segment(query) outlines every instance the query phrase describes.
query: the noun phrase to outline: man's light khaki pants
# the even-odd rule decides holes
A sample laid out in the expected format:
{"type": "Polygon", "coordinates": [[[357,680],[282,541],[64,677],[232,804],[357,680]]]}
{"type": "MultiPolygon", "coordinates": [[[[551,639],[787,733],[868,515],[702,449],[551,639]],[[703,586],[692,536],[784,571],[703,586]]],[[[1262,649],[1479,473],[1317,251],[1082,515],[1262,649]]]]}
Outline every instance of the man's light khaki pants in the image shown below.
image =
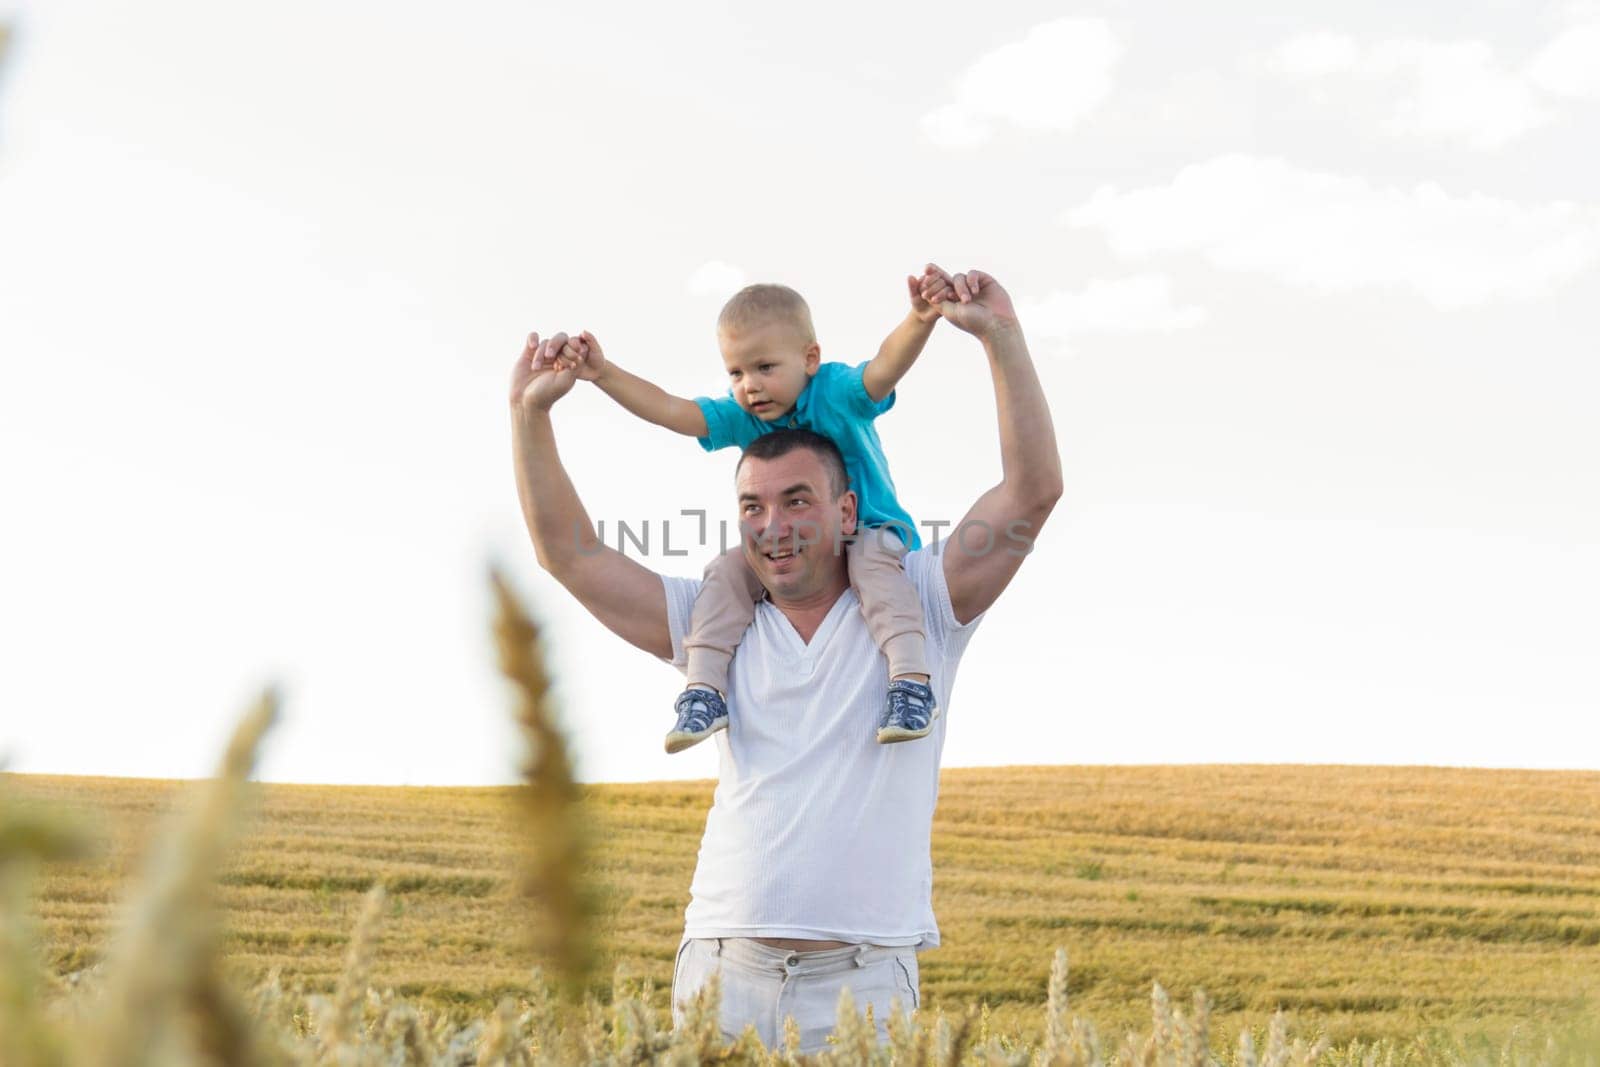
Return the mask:
{"type": "Polygon", "coordinates": [[[902,1012],[910,1012],[919,1005],[919,975],[915,948],[865,945],[811,952],[797,952],[764,945],[750,939],[691,939],[681,944],[674,972],[672,996],[674,1024],[681,1022],[684,1004],[718,971],[721,975],[720,1025],[724,1038],[732,1042],[751,1024],[769,1049],[783,1047],[785,1019],[792,1016],[798,1026],[802,1053],[817,1053],[827,1047],[826,1038],[836,1027],[840,992],[848,987],[859,1015],[871,1003],[880,1043],[887,1041],[887,1021],[896,1002],[902,1012]]]}

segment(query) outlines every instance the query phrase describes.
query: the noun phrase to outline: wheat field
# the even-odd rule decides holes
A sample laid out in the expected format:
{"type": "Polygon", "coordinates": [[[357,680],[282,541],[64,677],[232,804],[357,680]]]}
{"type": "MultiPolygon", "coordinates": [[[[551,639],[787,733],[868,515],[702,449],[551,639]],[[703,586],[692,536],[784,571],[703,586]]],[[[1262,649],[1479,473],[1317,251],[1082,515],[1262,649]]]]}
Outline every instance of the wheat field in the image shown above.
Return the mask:
{"type": "MultiPolygon", "coordinates": [[[[1326,1033],[1332,1041],[1407,1039],[1433,1026],[1493,1037],[1595,1011],[1600,1003],[1600,773],[1303,766],[1060,767],[946,770],[934,832],[935,902],[945,944],[923,955],[923,1008],[959,1014],[969,1004],[987,1005],[993,1028],[1037,1041],[1053,948],[1065,947],[1071,961],[1073,1009],[1112,1034],[1149,1026],[1151,986],[1158,981],[1180,1001],[1203,988],[1220,1033],[1260,1024],[1281,1007],[1299,1033],[1326,1033]]],[[[513,790],[272,786],[261,786],[253,815],[221,867],[224,949],[230,965],[247,982],[274,970],[316,992],[333,990],[367,889],[380,880],[388,892],[372,966],[373,985],[464,1015],[486,1015],[501,997],[527,991],[529,955],[514,871],[519,817],[513,790]]],[[[592,991],[607,999],[615,970],[655,983],[654,1003],[662,1009],[700,831],[710,799],[710,782],[586,786],[599,958],[592,991]]],[[[179,782],[6,776],[11,792],[76,810],[100,824],[104,848],[94,859],[50,869],[38,883],[36,907],[49,967],[64,976],[94,964],[109,941],[118,900],[163,813],[176,804],[179,782]]]]}
{"type": "Polygon", "coordinates": [[[4,1067],[303,1067],[533,1067],[544,1064],[801,1064],[1023,1067],[1270,1067],[1600,1063],[1600,774],[1351,767],[1040,767],[945,771],[934,829],[935,899],[946,944],[923,955],[921,1011],[889,1019],[887,1045],[843,997],[832,1045],[817,1056],[800,1055],[797,1030],[771,1051],[749,1034],[728,1046],[717,1033],[714,980],[671,1029],[666,988],[711,783],[578,786],[550,700],[538,628],[495,575],[497,643],[523,745],[519,787],[496,789],[344,788],[247,784],[279,702],[270,690],[244,718],[208,783],[0,775],[0,1064],[4,1067]]]}

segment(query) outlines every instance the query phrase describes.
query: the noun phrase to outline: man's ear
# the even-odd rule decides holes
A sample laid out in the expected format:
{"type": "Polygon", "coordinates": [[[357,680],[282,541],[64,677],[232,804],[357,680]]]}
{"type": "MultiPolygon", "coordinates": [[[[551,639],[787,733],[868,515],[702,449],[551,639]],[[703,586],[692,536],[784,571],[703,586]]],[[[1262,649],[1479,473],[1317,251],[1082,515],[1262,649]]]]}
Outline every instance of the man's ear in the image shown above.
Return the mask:
{"type": "Polygon", "coordinates": [[[840,532],[846,536],[851,536],[857,533],[858,515],[858,499],[853,490],[847,490],[840,500],[842,510],[840,532]]]}
{"type": "Polygon", "coordinates": [[[816,342],[812,342],[805,351],[805,369],[808,376],[815,374],[820,366],[820,345],[816,342]]]}

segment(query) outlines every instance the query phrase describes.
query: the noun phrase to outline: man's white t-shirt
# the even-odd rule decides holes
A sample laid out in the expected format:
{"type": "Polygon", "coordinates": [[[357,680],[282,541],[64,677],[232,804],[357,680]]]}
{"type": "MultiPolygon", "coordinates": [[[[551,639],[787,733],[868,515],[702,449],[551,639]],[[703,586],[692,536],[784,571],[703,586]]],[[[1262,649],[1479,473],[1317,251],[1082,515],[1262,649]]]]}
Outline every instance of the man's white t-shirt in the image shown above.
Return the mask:
{"type": "MultiPolygon", "coordinates": [[[[958,625],[951,607],[939,543],[907,554],[904,569],[920,594],[926,623],[927,659],[941,714],[928,738],[889,745],[876,744],[875,733],[888,682],[886,661],[868,633],[853,589],[841,594],[808,645],[772,602],[763,600],[732,661],[729,679],[730,728],[716,735],[720,772],[692,883],[685,938],[772,937],[931,947],[940,942],[932,905],[931,828],[955,669],[980,619],[958,625]]],[[[675,665],[684,667],[683,647],[699,580],[663,577],[675,665]]]]}

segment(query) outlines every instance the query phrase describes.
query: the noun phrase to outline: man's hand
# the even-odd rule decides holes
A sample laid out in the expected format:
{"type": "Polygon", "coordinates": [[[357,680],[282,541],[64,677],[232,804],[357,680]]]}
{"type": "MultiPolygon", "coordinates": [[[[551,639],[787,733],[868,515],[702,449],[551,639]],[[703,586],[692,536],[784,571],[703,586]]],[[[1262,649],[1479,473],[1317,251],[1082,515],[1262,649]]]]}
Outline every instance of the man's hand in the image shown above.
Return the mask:
{"type": "Polygon", "coordinates": [[[970,270],[950,277],[951,295],[939,301],[937,306],[941,314],[958,328],[982,339],[989,337],[995,330],[1015,328],[1017,324],[1016,312],[1009,296],[994,278],[980,271],[970,270]]]}
{"type": "Polygon", "coordinates": [[[931,263],[926,266],[922,277],[908,275],[907,280],[913,315],[924,324],[936,321],[942,317],[938,305],[941,300],[953,297],[954,292],[949,276],[931,263]]]}
{"type": "Polygon", "coordinates": [[[567,588],[592,615],[623,639],[658,658],[671,658],[673,650],[665,592],[660,576],[602,543],[560,459],[550,408],[576,384],[579,367],[562,356],[570,338],[561,332],[542,342],[537,334],[530,335],[513,369],[511,384],[512,434],[518,495],[526,524],[541,566],[567,588]]]}
{"type": "Polygon", "coordinates": [[[943,567],[955,620],[966,624],[987,609],[1010,583],[1063,492],[1061,465],[1049,408],[1009,296],[991,276],[976,270],[952,277],[955,299],[939,302],[941,313],[959,328],[981,339],[994,384],[1001,459],[1001,481],[978,498],[947,541],[956,547],[943,553],[943,567]],[[987,546],[973,552],[970,530],[981,534],[976,543],[987,546]],[[997,532],[1003,539],[997,548],[997,532]]]}
{"type": "Polygon", "coordinates": [[[537,333],[529,334],[524,350],[513,367],[510,400],[514,409],[526,411],[549,411],[555,402],[571,390],[578,378],[577,364],[560,359],[560,354],[568,342],[568,336],[561,332],[542,342],[537,333]]]}
{"type": "Polygon", "coordinates": [[[582,331],[579,335],[569,338],[561,349],[557,357],[559,365],[575,367],[578,380],[594,382],[599,380],[606,371],[607,364],[603,351],[595,338],[587,331],[582,331]]]}

